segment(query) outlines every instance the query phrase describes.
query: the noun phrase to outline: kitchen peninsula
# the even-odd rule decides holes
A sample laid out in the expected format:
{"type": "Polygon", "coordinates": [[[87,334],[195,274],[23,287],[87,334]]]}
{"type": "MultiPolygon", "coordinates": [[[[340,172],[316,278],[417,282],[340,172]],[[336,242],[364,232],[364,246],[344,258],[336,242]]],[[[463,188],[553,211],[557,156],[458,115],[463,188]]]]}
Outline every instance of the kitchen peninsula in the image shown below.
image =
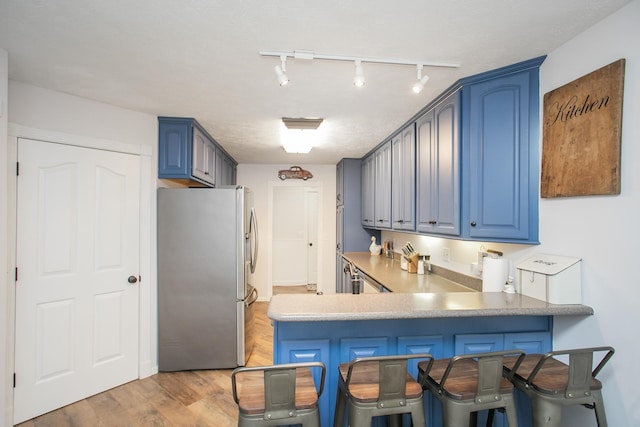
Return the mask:
{"type": "MultiPolygon", "coordinates": [[[[518,348],[530,353],[546,352],[552,349],[553,316],[587,316],[593,314],[593,308],[581,305],[555,305],[517,294],[475,292],[467,288],[465,292],[387,292],[371,294],[342,294],[322,295],[286,294],[273,296],[267,313],[274,326],[274,363],[321,361],[327,366],[325,391],[320,400],[321,425],[331,425],[334,412],[338,365],[358,357],[418,353],[431,353],[436,359],[460,354],[518,348]]],[[[373,277],[389,290],[398,289],[404,276],[406,282],[426,280],[400,270],[400,262],[388,260],[378,272],[374,266],[382,260],[353,256],[349,259],[368,276],[373,277]]],[[[438,425],[441,416],[434,399],[425,399],[428,425],[438,425]]],[[[525,409],[519,413],[522,425],[529,425],[525,409]]]]}

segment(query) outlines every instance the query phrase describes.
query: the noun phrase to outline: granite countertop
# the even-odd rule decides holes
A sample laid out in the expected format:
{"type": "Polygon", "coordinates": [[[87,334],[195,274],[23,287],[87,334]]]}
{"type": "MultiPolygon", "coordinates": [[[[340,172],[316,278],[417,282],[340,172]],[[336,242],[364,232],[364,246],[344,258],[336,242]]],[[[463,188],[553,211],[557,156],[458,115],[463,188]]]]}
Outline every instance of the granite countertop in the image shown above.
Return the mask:
{"type": "Polygon", "coordinates": [[[348,260],[354,263],[357,268],[392,292],[357,294],[344,293],[323,295],[307,294],[285,294],[273,296],[268,309],[268,318],[277,321],[328,321],[427,318],[448,318],[498,316],[558,316],[571,315],[584,316],[593,314],[593,308],[582,305],[562,305],[552,304],[519,294],[509,294],[501,292],[476,292],[470,288],[436,274],[420,275],[401,270],[399,260],[380,256],[372,256],[368,253],[353,252],[342,255],[348,260]]]}
{"type": "Polygon", "coordinates": [[[593,308],[582,305],[560,305],[552,304],[519,294],[508,294],[500,292],[449,292],[445,293],[399,293],[311,295],[305,294],[285,294],[272,296],[267,315],[271,320],[288,322],[311,321],[328,321],[423,318],[449,318],[487,316],[593,315],[593,308]]]}
{"type": "MultiPolygon", "coordinates": [[[[407,293],[432,292],[470,292],[481,289],[481,282],[476,279],[480,284],[480,289],[471,289],[472,285],[466,286],[472,279],[465,281],[461,279],[458,281],[450,280],[439,274],[428,274],[420,275],[416,273],[410,273],[400,267],[401,263],[399,259],[392,259],[385,256],[372,255],[367,252],[350,252],[343,254],[343,257],[354,264],[359,270],[392,292],[407,293]]],[[[442,272],[445,270],[434,267],[434,271],[442,272]]]]}

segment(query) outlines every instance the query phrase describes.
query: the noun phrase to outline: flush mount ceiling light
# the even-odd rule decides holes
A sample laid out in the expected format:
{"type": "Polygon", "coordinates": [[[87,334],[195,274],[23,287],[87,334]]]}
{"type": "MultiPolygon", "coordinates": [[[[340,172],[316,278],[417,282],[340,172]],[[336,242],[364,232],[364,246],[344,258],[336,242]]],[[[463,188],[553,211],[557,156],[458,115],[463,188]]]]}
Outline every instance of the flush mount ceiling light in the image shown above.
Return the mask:
{"type": "Polygon", "coordinates": [[[363,87],[365,83],[365,81],[363,73],[363,69],[361,64],[361,60],[356,60],[355,63],[355,74],[353,84],[357,87],[363,87]]]}
{"type": "Polygon", "coordinates": [[[259,54],[263,56],[273,56],[281,58],[282,67],[276,65],[276,72],[281,85],[286,84],[281,82],[279,70],[286,78],[284,66],[287,58],[292,58],[298,60],[315,60],[342,61],[355,62],[356,68],[356,73],[354,79],[354,85],[357,87],[364,85],[364,78],[362,70],[362,63],[366,62],[368,63],[415,66],[418,71],[418,82],[414,85],[413,90],[416,93],[420,93],[429,79],[428,75],[422,76],[422,71],[423,67],[441,68],[459,68],[461,64],[444,63],[425,61],[415,61],[399,59],[383,58],[377,58],[357,56],[326,54],[315,53],[307,50],[294,50],[293,52],[277,51],[260,51],[259,54]]]}
{"type": "Polygon", "coordinates": [[[429,76],[426,75],[422,76],[423,65],[418,63],[417,68],[417,82],[414,84],[412,89],[414,93],[419,93],[423,90],[425,85],[429,79],[429,76]]]}
{"type": "Polygon", "coordinates": [[[276,74],[279,82],[280,86],[283,86],[289,83],[289,79],[287,75],[285,74],[286,70],[286,57],[287,56],[284,55],[280,56],[281,60],[281,65],[276,65],[274,68],[276,74]]]}
{"type": "Polygon", "coordinates": [[[317,142],[318,134],[318,128],[323,121],[323,118],[289,118],[283,117],[282,121],[284,125],[281,135],[283,149],[288,153],[300,153],[305,154],[309,152],[317,142]]]}

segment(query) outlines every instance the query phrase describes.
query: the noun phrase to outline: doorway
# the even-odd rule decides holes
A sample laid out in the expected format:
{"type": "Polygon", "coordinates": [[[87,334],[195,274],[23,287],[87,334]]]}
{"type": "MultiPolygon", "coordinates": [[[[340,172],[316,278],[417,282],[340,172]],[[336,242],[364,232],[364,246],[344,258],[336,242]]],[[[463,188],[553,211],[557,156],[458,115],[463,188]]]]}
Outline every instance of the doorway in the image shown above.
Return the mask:
{"type": "Polygon", "coordinates": [[[272,238],[271,243],[271,294],[274,287],[297,287],[309,291],[315,291],[318,285],[319,227],[318,199],[319,193],[317,188],[307,185],[285,185],[273,187],[271,195],[272,200],[271,223],[272,238]]]}

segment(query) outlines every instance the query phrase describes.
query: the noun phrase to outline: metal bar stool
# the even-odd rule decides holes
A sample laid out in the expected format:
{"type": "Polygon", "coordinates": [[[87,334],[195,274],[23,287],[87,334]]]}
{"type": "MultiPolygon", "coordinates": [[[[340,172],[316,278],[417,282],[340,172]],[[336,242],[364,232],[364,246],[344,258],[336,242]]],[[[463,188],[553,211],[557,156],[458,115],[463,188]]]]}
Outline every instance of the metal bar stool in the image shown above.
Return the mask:
{"type": "Polygon", "coordinates": [[[533,422],[534,427],[542,426],[557,427],[561,426],[561,414],[563,406],[576,405],[582,405],[595,411],[598,427],[607,427],[605,411],[601,392],[602,384],[595,377],[613,355],[614,351],[613,347],[601,347],[549,352],[545,354],[529,354],[519,366],[514,366],[515,359],[511,358],[504,358],[504,371],[517,388],[527,394],[531,398],[533,422]],[[593,366],[594,354],[606,352],[595,369],[592,370],[593,366]],[[570,360],[568,365],[553,357],[560,355],[568,355],[570,360]]]}
{"type": "Polygon", "coordinates": [[[491,425],[493,417],[493,410],[497,408],[504,408],[506,414],[509,427],[517,427],[517,417],[512,385],[507,379],[503,378],[503,358],[508,355],[515,355],[514,364],[519,365],[524,358],[525,353],[521,349],[496,352],[462,355],[447,359],[419,363],[419,380],[423,387],[427,389],[443,403],[443,421],[445,427],[460,427],[465,425],[474,426],[477,422],[477,411],[490,409],[487,425],[491,425]]]}
{"type": "Polygon", "coordinates": [[[326,369],[324,364],[320,362],[309,362],[253,367],[240,367],[235,369],[231,375],[233,398],[239,408],[238,427],[278,426],[298,424],[309,427],[320,427],[320,421],[318,407],[318,399],[324,388],[325,373],[326,369]],[[312,375],[312,369],[321,369],[320,385],[317,390],[312,375]]]}
{"type": "Polygon", "coordinates": [[[391,416],[391,425],[398,425],[400,414],[410,413],[413,426],[418,427],[426,425],[424,413],[423,391],[420,385],[407,371],[407,361],[411,359],[425,359],[432,360],[432,355],[425,353],[421,354],[357,358],[348,363],[340,364],[339,369],[339,375],[334,422],[334,427],[342,427],[344,422],[345,409],[348,409],[348,426],[353,427],[370,427],[373,416],[391,416]]]}

